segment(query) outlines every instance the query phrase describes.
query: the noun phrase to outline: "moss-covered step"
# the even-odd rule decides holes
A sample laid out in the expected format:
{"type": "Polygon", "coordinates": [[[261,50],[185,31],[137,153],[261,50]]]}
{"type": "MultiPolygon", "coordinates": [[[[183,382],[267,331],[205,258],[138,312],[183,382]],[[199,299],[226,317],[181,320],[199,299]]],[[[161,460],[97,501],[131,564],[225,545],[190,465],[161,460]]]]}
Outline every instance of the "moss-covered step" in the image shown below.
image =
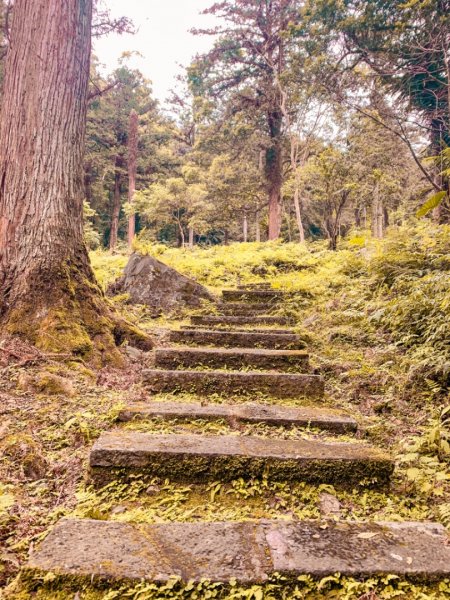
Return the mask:
{"type": "Polygon", "coordinates": [[[308,370],[309,362],[309,354],[303,350],[278,350],[256,349],[198,348],[186,347],[184,348],[156,348],[155,353],[155,364],[157,368],[169,369],[205,367],[213,368],[244,369],[250,368],[271,370],[285,372],[304,372],[308,370]]]}
{"type": "Polygon", "coordinates": [[[221,480],[228,481],[240,478],[248,479],[265,475],[276,481],[304,481],[314,483],[325,483],[344,486],[352,486],[363,481],[375,486],[388,484],[395,465],[390,457],[379,450],[361,443],[324,442],[313,440],[283,440],[244,436],[214,436],[169,434],[159,435],[123,430],[102,433],[90,452],[91,479],[100,486],[117,478],[127,481],[129,477],[142,476],[168,478],[173,481],[200,482],[221,480]]]}
{"type": "Polygon", "coordinates": [[[272,285],[269,283],[248,283],[246,284],[241,284],[237,286],[237,289],[241,290],[245,290],[272,289],[272,285]]]}
{"type": "Polygon", "coordinates": [[[270,289],[248,289],[246,290],[224,290],[222,293],[222,298],[224,302],[238,302],[261,303],[268,303],[266,302],[274,303],[281,300],[285,297],[285,293],[283,291],[270,289]]]}
{"type": "Polygon", "coordinates": [[[195,316],[191,317],[191,323],[194,325],[213,326],[218,325],[227,326],[242,325],[240,326],[255,325],[287,325],[285,326],[293,325],[293,320],[287,317],[261,314],[260,315],[246,316],[231,316],[227,315],[219,316],[195,316]]]}
{"type": "Polygon", "coordinates": [[[199,394],[217,393],[223,395],[228,394],[253,395],[257,393],[266,394],[276,398],[322,398],[324,394],[324,380],[320,375],[290,373],[246,371],[206,370],[201,371],[189,370],[167,370],[149,369],[143,371],[143,382],[150,391],[156,393],[168,393],[187,392],[199,394]]]}
{"type": "Polygon", "coordinates": [[[174,577],[179,578],[185,582],[207,580],[226,584],[233,578],[240,585],[261,583],[276,573],[286,577],[286,583],[307,574],[317,580],[339,573],[344,576],[366,579],[380,575],[389,575],[422,582],[442,581],[450,576],[450,540],[444,528],[440,524],[418,523],[290,522],[277,521],[145,524],[135,524],[106,521],[74,519],[62,519],[32,555],[24,569],[23,576],[39,585],[48,573],[68,585],[72,582],[94,583],[140,581],[163,583],[174,577]]]}
{"type": "MultiPolygon", "coordinates": [[[[282,334],[297,335],[295,331],[296,330],[284,328],[275,328],[267,326],[263,327],[240,328],[217,324],[213,326],[208,327],[208,332],[209,330],[216,331],[224,331],[222,330],[230,331],[234,333],[261,333],[282,334]]],[[[205,326],[199,325],[194,325],[181,325],[180,328],[182,330],[205,330],[205,326]]]]}
{"type": "Polygon", "coordinates": [[[172,330],[169,335],[170,341],[175,343],[184,344],[207,345],[221,347],[244,348],[258,348],[291,350],[300,350],[306,348],[306,343],[300,336],[290,332],[286,333],[273,333],[270,329],[265,332],[221,330],[192,329],[172,330]]]}
{"type": "Polygon", "coordinates": [[[259,423],[276,426],[292,426],[319,429],[344,434],[354,432],[358,429],[358,424],[350,415],[338,410],[303,407],[290,407],[248,403],[232,405],[218,404],[203,405],[198,403],[154,402],[147,403],[140,402],[129,406],[122,410],[119,415],[119,421],[126,422],[140,420],[160,419],[167,420],[194,420],[198,419],[211,421],[218,420],[224,420],[232,426],[238,427],[244,423],[259,423]]]}
{"type": "Polygon", "coordinates": [[[229,303],[218,303],[216,307],[219,313],[227,315],[242,316],[250,316],[270,312],[277,308],[277,306],[272,304],[258,303],[247,303],[231,302],[229,303]]]}

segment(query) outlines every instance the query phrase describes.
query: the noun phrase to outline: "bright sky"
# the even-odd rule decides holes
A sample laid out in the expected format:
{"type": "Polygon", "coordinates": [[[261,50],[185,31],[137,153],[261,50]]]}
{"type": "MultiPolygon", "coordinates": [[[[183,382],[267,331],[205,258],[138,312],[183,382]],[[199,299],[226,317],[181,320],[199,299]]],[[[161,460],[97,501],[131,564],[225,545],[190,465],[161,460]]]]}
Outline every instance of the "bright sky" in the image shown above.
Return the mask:
{"type": "Polygon", "coordinates": [[[154,96],[163,104],[168,95],[169,90],[176,86],[175,77],[182,72],[180,64],[186,66],[196,53],[208,50],[212,44],[212,38],[208,36],[194,36],[188,31],[193,27],[207,28],[214,25],[214,18],[209,15],[199,15],[200,11],[212,5],[214,0],[105,0],[113,16],[126,16],[132,19],[138,31],[136,35],[112,35],[95,41],[94,51],[108,72],[112,71],[117,65],[118,60],[124,51],[139,51],[143,58],[135,57],[128,62],[132,67],[137,68],[153,83],[154,96]]]}

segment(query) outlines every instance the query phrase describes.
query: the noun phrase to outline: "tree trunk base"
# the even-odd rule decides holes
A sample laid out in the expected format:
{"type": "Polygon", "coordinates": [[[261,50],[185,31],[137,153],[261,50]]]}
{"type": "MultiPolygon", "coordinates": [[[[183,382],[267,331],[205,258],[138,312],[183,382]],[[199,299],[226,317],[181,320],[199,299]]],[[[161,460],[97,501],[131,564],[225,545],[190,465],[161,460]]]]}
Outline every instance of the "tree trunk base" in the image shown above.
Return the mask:
{"type": "Polygon", "coordinates": [[[133,345],[145,350],[152,349],[152,343],[149,337],[117,314],[109,304],[97,284],[89,265],[78,265],[70,264],[62,267],[58,273],[35,273],[27,278],[27,289],[23,289],[15,296],[14,285],[8,295],[8,305],[3,304],[0,314],[0,323],[5,333],[25,339],[42,351],[51,354],[71,354],[79,357],[97,367],[108,364],[120,367],[124,365],[124,359],[117,347],[128,341],[133,345]]]}

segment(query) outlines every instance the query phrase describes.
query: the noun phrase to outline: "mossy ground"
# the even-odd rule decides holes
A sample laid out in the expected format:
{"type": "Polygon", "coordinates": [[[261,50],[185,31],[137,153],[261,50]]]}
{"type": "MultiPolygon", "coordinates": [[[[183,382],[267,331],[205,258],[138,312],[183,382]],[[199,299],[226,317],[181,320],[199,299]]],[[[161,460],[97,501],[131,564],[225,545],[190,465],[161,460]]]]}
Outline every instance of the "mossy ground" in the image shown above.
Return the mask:
{"type": "MultiPolygon", "coordinates": [[[[201,584],[200,589],[175,582],[160,589],[144,584],[131,588],[95,590],[84,584],[67,589],[49,580],[32,592],[13,582],[30,549],[60,517],[69,515],[145,523],[202,520],[241,520],[259,518],[319,519],[321,492],[334,494],[341,504],[341,518],[363,520],[437,520],[450,527],[450,433],[439,412],[449,404],[447,376],[442,366],[448,358],[444,326],[450,305],[448,266],[435,258],[449,253],[450,237],[447,229],[420,229],[407,238],[400,232],[380,246],[357,236],[338,253],[328,252],[319,244],[304,248],[293,245],[242,245],[193,251],[156,248],[160,259],[194,277],[214,291],[245,282],[271,281],[274,286],[300,292],[283,305],[279,311],[295,318],[299,330],[307,333],[313,366],[326,377],[327,391],[322,406],[347,409],[362,426],[357,439],[367,440],[395,454],[398,467],[390,490],[379,491],[357,486],[352,490],[259,480],[183,485],[168,481],[142,481],[138,476],[132,485],[113,484],[96,492],[86,480],[88,452],[99,432],[113,427],[120,406],[128,401],[146,399],[146,393],[139,383],[141,366],[151,366],[152,356],[130,363],[124,372],[110,367],[94,372],[82,363],[17,359],[0,351],[0,393],[3,419],[0,428],[0,578],[9,585],[7,597],[16,599],[95,600],[173,598],[330,598],[374,600],[388,598],[448,598],[449,586],[420,586],[388,578],[360,583],[333,577],[320,584],[307,579],[294,585],[276,581],[246,589],[201,584]],[[74,392],[71,397],[20,386],[22,376],[37,377],[45,371],[69,380],[74,392]],[[437,279],[433,307],[417,298],[418,289],[424,284],[430,294],[430,268],[437,279]],[[432,319],[439,329],[433,343],[432,319]]],[[[250,425],[234,431],[224,422],[158,422],[123,425],[155,433],[181,431],[263,436],[330,438],[330,433],[250,425]]],[[[114,302],[122,313],[164,340],[166,326],[187,323],[187,319],[150,318],[143,307],[130,307],[120,297],[114,302]]],[[[93,262],[104,285],[114,278],[126,262],[124,257],[96,253],[93,262]]],[[[262,396],[254,401],[298,404],[262,396]]],[[[182,394],[175,401],[199,401],[195,395],[182,394]]],[[[209,402],[240,401],[211,395],[209,402]]],[[[174,400],[169,394],[158,398],[174,400]]]]}

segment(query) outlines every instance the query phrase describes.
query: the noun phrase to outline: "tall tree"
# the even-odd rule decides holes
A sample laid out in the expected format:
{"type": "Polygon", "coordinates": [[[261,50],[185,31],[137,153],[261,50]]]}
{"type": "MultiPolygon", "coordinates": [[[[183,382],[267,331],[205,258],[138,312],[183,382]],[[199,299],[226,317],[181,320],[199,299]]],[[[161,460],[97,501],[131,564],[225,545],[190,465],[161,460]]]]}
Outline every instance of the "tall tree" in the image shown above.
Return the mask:
{"type": "Polygon", "coordinates": [[[10,3],[7,4],[5,0],[0,0],[0,93],[1,93],[3,78],[4,64],[6,57],[8,45],[8,26],[11,9],[10,3]]]}
{"type": "MultiPolygon", "coordinates": [[[[385,85],[389,93],[396,95],[395,109],[398,113],[405,106],[409,117],[422,127],[430,142],[429,154],[438,157],[436,168],[429,172],[421,166],[435,194],[436,203],[443,197],[450,201],[450,179],[441,173],[441,154],[450,144],[450,0],[370,0],[308,0],[306,14],[312,19],[315,38],[325,40],[332,63],[334,72],[328,81],[333,82],[353,69],[361,72],[361,65],[366,64],[370,68],[369,76],[377,76],[385,85]]],[[[398,116],[397,135],[407,143],[414,155],[414,146],[407,134],[407,121],[398,116]]],[[[392,106],[387,117],[392,118],[392,106]]],[[[344,87],[349,87],[346,80],[344,87]]]]}
{"type": "MultiPolygon", "coordinates": [[[[128,202],[132,210],[136,188],[137,157],[138,151],[138,132],[139,118],[138,113],[133,109],[130,114],[129,122],[128,145],[128,175],[129,183],[128,202]]],[[[136,214],[133,209],[129,216],[128,233],[128,246],[131,250],[136,231],[136,214]]]]}
{"type": "Polygon", "coordinates": [[[108,309],[91,269],[83,237],[83,154],[85,139],[87,94],[91,48],[92,0],[15,0],[10,45],[7,58],[1,114],[0,135],[0,320],[6,332],[23,336],[44,350],[56,352],[70,352],[99,360],[120,360],[114,342],[123,339],[124,330],[108,309]]]}
{"type": "Polygon", "coordinates": [[[265,173],[269,212],[269,240],[279,238],[281,227],[281,192],[283,181],[283,128],[285,117],[282,108],[283,99],[280,90],[280,79],[287,66],[289,38],[286,34],[289,28],[298,20],[300,0],[226,0],[214,4],[206,13],[214,14],[225,21],[224,26],[209,30],[201,30],[196,33],[219,35],[212,51],[207,54],[197,58],[190,72],[191,81],[198,94],[204,94],[227,100],[231,111],[246,110],[255,111],[260,115],[267,138],[265,153],[265,173]]]}

